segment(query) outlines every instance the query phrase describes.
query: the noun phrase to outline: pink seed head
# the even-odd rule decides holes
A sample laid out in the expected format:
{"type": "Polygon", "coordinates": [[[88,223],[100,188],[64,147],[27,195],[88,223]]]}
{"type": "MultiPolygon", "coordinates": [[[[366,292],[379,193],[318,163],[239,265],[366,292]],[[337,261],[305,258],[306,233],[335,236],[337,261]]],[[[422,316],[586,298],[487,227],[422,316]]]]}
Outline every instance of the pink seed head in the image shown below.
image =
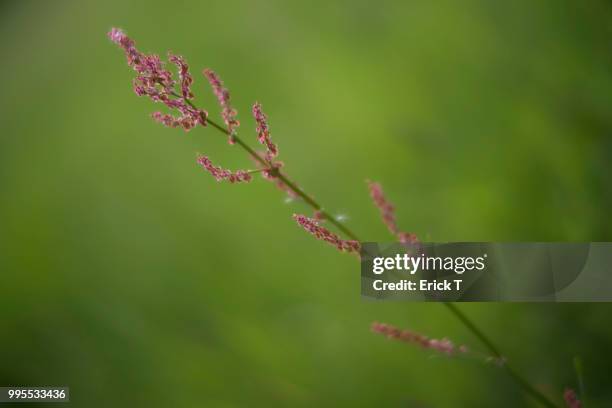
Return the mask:
{"type": "Polygon", "coordinates": [[[205,69],[202,74],[206,77],[210,84],[222,110],[221,114],[230,134],[228,140],[230,144],[235,144],[235,136],[240,123],[236,118],[237,114],[236,110],[232,108],[230,101],[230,94],[228,89],[224,88],[223,83],[218,75],[212,69],[205,69]]]}
{"type": "Polygon", "coordinates": [[[343,240],[335,234],[324,227],[320,226],[317,220],[298,214],[294,214],[293,217],[296,222],[304,229],[318,239],[327,242],[336,247],[339,251],[348,252],[359,253],[361,247],[359,241],[349,240],[343,240]]]}
{"type": "Polygon", "coordinates": [[[452,341],[446,338],[438,339],[432,339],[428,337],[410,330],[403,330],[388,324],[376,322],[373,322],[371,326],[371,330],[376,333],[381,334],[389,338],[417,345],[425,349],[430,349],[443,354],[450,355],[461,353],[467,353],[468,351],[467,347],[463,345],[456,347],[452,341]]]}
{"type": "Polygon", "coordinates": [[[269,162],[272,162],[274,158],[278,157],[278,147],[271,140],[269,127],[267,121],[267,116],[263,113],[261,105],[258,101],[253,105],[252,112],[257,124],[256,131],[258,135],[258,139],[261,144],[265,145],[266,149],[265,159],[269,162]]]}
{"type": "Polygon", "coordinates": [[[371,197],[376,207],[379,209],[383,222],[391,233],[403,244],[415,244],[419,242],[418,237],[414,234],[400,231],[397,225],[394,206],[386,199],[381,185],[376,182],[367,181],[367,182],[371,197]]]}
{"type": "Polygon", "coordinates": [[[379,183],[373,182],[368,181],[368,185],[370,192],[371,197],[374,203],[379,210],[381,214],[383,221],[391,233],[395,235],[399,232],[396,222],[394,210],[394,206],[387,200],[383,192],[382,187],[379,183]]]}
{"type": "Polygon", "coordinates": [[[218,181],[228,180],[231,183],[249,182],[253,179],[251,175],[248,171],[240,170],[233,172],[227,169],[224,169],[219,166],[215,166],[210,159],[206,156],[200,155],[197,160],[198,164],[199,164],[214,177],[218,181]]]}

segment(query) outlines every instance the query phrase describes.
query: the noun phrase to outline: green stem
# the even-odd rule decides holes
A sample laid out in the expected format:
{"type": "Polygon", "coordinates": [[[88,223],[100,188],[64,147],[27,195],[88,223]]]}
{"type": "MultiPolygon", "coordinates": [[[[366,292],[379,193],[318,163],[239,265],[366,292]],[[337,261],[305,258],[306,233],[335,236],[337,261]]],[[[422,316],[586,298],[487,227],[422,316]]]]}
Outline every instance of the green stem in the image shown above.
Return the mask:
{"type": "Polygon", "coordinates": [[[574,366],[576,373],[578,384],[579,393],[583,408],[587,405],[585,401],[586,399],[586,395],[584,381],[583,366],[581,357],[575,356],[573,360],[574,366]]]}
{"type": "Polygon", "coordinates": [[[500,359],[504,358],[497,348],[492,342],[464,313],[459,310],[455,304],[447,302],[443,303],[472,333],[485,345],[488,350],[495,358],[500,359]]]}
{"type": "Polygon", "coordinates": [[[453,303],[445,302],[444,304],[451,312],[454,315],[477,337],[494,357],[503,362],[501,365],[516,383],[528,394],[545,407],[554,408],[558,407],[543,394],[535,388],[509,365],[499,350],[487,336],[453,303]]]}
{"type": "MultiPolygon", "coordinates": [[[[319,211],[322,216],[346,235],[355,241],[360,241],[356,234],[343,224],[338,221],[326,211],[322,207],[321,205],[299,187],[278,169],[276,176],[294,193],[301,198],[316,211],[319,211]]],[[[497,348],[487,336],[462,312],[452,303],[445,302],[444,304],[486,347],[495,357],[501,360],[504,358],[497,348]]],[[[556,408],[556,405],[540,392],[531,385],[521,376],[517,373],[506,363],[502,365],[511,377],[526,393],[530,395],[544,406],[551,408],[556,408]]],[[[239,137],[235,135],[233,137],[237,145],[244,149],[251,157],[264,166],[272,168],[272,163],[270,163],[262,157],[239,137]]],[[[230,132],[225,128],[209,118],[208,117],[207,123],[224,134],[229,136],[230,132]]],[[[189,100],[185,101],[194,108],[197,109],[189,100]]],[[[174,95],[180,98],[180,95],[176,94],[174,95]]]]}

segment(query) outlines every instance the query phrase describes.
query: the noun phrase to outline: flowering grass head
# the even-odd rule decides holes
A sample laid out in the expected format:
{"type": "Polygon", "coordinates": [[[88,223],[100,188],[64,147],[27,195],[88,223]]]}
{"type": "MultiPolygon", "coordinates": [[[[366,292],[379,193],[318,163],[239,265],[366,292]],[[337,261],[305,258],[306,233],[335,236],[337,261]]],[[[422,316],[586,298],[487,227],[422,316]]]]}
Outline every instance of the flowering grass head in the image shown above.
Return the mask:
{"type": "Polygon", "coordinates": [[[176,112],[176,116],[159,112],[152,113],[153,119],[169,127],[181,127],[187,132],[197,125],[206,126],[208,115],[206,111],[195,108],[189,101],[194,97],[191,90],[192,80],[188,66],[182,57],[169,53],[169,60],[177,66],[181,92],[180,94],[175,91],[176,82],[172,72],[165,68],[165,64],[158,55],[152,54],[148,55],[141,52],[135,47],[135,42],[131,39],[120,29],[114,28],[108,34],[108,38],[123,49],[126,56],[128,65],[136,71],[136,76],[133,82],[134,92],[139,96],[148,96],[153,102],[162,103],[172,111],[176,112]]]}
{"type": "MultiPolygon", "coordinates": [[[[128,64],[136,73],[133,83],[134,92],[139,96],[146,96],[154,102],[164,104],[172,113],[154,112],[152,116],[154,120],[168,127],[181,128],[188,131],[198,126],[210,126],[229,136],[229,144],[238,144],[256,163],[258,169],[232,171],[213,164],[208,156],[200,155],[196,161],[218,181],[227,181],[231,183],[244,183],[252,180],[252,173],[261,172],[263,177],[273,182],[291,197],[300,199],[315,211],[313,218],[297,214],[292,215],[298,225],[316,238],[336,247],[339,251],[360,254],[360,243],[356,235],[338,219],[329,215],[323,207],[285,174],[281,162],[277,161],[278,147],[271,140],[267,118],[258,102],[253,105],[252,112],[257,124],[256,130],[258,142],[265,147],[265,152],[259,154],[237,135],[238,122],[236,110],[230,105],[230,94],[217,74],[208,69],[203,71],[222,109],[222,116],[225,127],[210,119],[206,110],[196,107],[193,101],[195,97],[192,91],[193,79],[187,63],[183,57],[170,53],[167,60],[176,67],[176,78],[157,54],[144,54],[136,48],[135,42],[120,29],[114,28],[108,34],[109,38],[124,51],[128,64]],[[324,222],[334,227],[349,239],[344,239],[320,224],[324,222]]],[[[456,346],[448,339],[431,339],[426,336],[407,330],[403,330],[381,323],[373,323],[372,330],[393,339],[415,344],[423,348],[433,350],[446,355],[467,354],[466,346],[456,346]]],[[[392,234],[402,243],[419,243],[415,234],[400,231],[397,225],[394,207],[386,198],[379,183],[368,182],[371,197],[378,208],[384,223],[392,234]]],[[[494,355],[501,356],[483,334],[450,304],[446,303],[459,319],[487,345],[494,355]]],[[[555,406],[536,389],[514,374],[518,384],[530,394],[549,407],[555,406]]],[[[580,402],[572,390],[566,390],[564,397],[569,408],[581,408],[580,402]]],[[[490,357],[496,361],[502,361],[502,357],[490,357]]]]}

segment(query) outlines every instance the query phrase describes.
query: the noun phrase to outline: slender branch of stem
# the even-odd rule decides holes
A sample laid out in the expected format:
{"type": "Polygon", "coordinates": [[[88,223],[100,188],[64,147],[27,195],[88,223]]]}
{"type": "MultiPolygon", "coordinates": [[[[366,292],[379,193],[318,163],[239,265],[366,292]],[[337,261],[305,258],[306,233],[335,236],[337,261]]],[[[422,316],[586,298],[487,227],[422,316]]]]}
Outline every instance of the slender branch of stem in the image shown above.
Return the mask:
{"type": "MultiPolygon", "coordinates": [[[[326,211],[322,207],[319,203],[306,193],[285,175],[281,171],[277,169],[276,176],[294,193],[302,199],[315,210],[320,212],[321,215],[346,235],[354,240],[360,241],[356,234],[343,224],[338,221],[326,211]]],[[[475,335],[496,358],[503,359],[504,357],[490,339],[462,312],[453,303],[445,302],[444,304],[451,312],[456,317],[475,335]]],[[[550,408],[558,407],[553,403],[544,395],[536,389],[526,380],[516,372],[505,362],[502,366],[516,383],[527,393],[544,406],[550,408]]],[[[273,165],[260,155],[241,139],[235,135],[233,137],[237,145],[241,147],[255,160],[266,167],[273,168],[273,165]]],[[[231,135],[228,130],[214,121],[208,118],[206,122],[213,127],[226,135],[231,135]]],[[[190,100],[185,100],[189,105],[197,109],[190,100]]],[[[173,95],[180,97],[177,93],[173,95]]]]}

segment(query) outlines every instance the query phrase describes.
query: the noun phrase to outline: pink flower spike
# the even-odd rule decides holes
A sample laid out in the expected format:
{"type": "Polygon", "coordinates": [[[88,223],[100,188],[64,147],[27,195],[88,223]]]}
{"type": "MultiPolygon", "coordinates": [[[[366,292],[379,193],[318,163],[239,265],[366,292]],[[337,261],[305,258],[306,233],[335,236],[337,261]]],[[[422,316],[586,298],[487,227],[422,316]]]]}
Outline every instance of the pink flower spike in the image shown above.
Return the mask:
{"type": "Polygon", "coordinates": [[[431,339],[421,334],[408,330],[402,330],[390,325],[383,323],[376,322],[372,323],[371,330],[376,333],[381,334],[389,338],[409,343],[415,344],[423,348],[434,350],[442,354],[450,355],[463,354],[468,352],[467,347],[462,345],[457,347],[448,338],[438,339],[431,339]]]}
{"type": "Polygon", "coordinates": [[[299,225],[316,238],[327,242],[336,247],[339,251],[359,253],[361,247],[359,241],[349,240],[343,240],[335,234],[320,225],[317,220],[303,216],[305,215],[294,214],[293,217],[299,225]]]}
{"type": "Polygon", "coordinates": [[[385,224],[390,232],[403,244],[415,244],[420,242],[415,234],[400,231],[397,225],[394,206],[386,199],[381,185],[376,182],[372,182],[368,180],[367,182],[371,197],[374,203],[379,210],[384,224],[385,224]]]}
{"type": "Polygon", "coordinates": [[[573,389],[567,388],[565,390],[563,395],[567,408],[579,408],[583,407],[581,402],[578,398],[575,391],[573,389]]]}
{"type": "Polygon", "coordinates": [[[231,107],[230,100],[230,95],[229,90],[223,87],[223,83],[218,75],[210,69],[205,69],[202,74],[207,78],[222,109],[222,117],[228,129],[227,129],[230,134],[228,142],[233,145],[235,142],[234,138],[240,123],[236,118],[237,114],[237,111],[231,107]]]}
{"type": "Polygon", "coordinates": [[[374,203],[379,210],[384,223],[392,234],[396,235],[399,231],[397,226],[394,212],[395,210],[394,206],[386,200],[381,186],[379,183],[367,181],[370,192],[371,197],[374,203]]]}
{"type": "Polygon", "coordinates": [[[243,170],[239,170],[233,173],[229,170],[214,165],[208,157],[202,155],[198,157],[197,162],[206,170],[218,181],[226,180],[231,183],[250,182],[252,178],[251,174],[247,171],[243,170]]]}
{"type": "Polygon", "coordinates": [[[278,148],[271,140],[269,128],[267,121],[267,116],[263,112],[260,104],[257,102],[253,105],[252,112],[257,124],[256,130],[258,135],[258,139],[260,143],[266,146],[266,151],[265,158],[268,162],[272,162],[272,160],[278,156],[278,148]]]}

